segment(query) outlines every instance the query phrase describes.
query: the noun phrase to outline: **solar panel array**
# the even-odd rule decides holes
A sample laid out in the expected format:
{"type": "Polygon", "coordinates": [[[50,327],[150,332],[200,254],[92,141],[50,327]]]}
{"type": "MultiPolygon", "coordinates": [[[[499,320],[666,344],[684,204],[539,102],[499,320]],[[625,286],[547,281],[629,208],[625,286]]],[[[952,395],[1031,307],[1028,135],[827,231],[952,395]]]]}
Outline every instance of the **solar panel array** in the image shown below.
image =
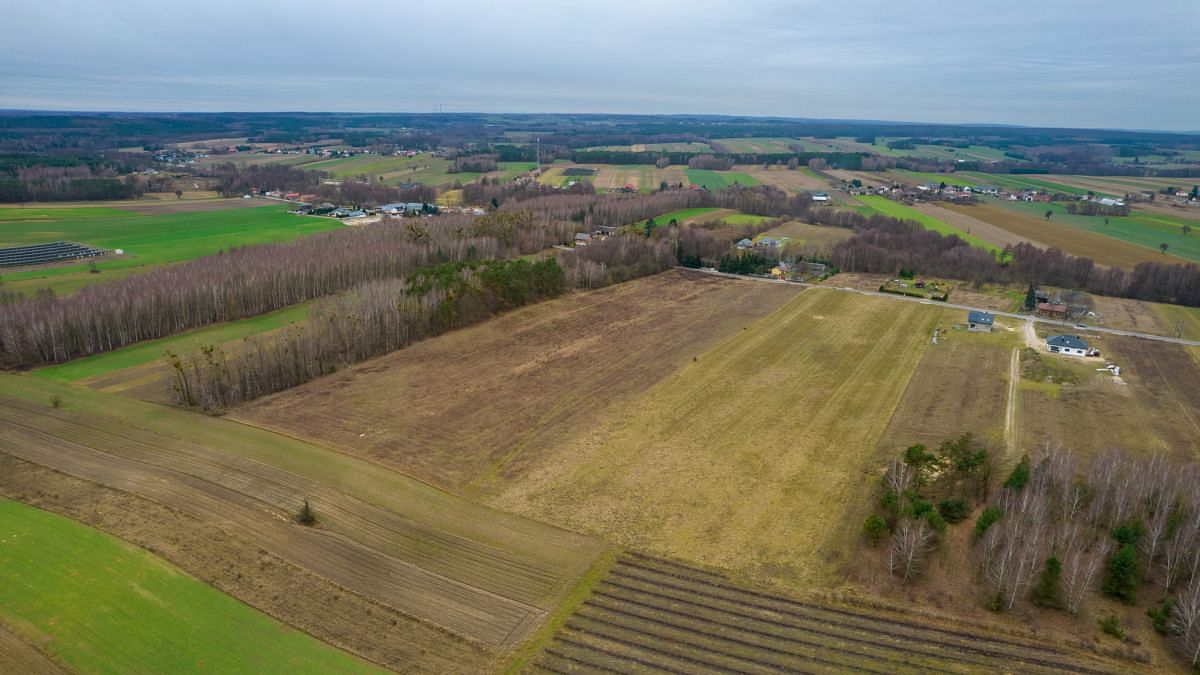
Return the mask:
{"type": "Polygon", "coordinates": [[[6,248],[0,248],[0,268],[44,264],[60,261],[100,256],[107,254],[105,250],[93,248],[70,242],[55,242],[6,248]]]}

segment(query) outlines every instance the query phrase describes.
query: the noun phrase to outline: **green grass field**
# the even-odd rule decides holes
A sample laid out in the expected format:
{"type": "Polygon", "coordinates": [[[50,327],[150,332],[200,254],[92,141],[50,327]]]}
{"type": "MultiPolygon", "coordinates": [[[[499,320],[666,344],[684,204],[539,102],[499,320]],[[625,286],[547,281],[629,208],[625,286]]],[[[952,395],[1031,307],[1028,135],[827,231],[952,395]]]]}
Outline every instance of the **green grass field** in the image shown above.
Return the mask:
{"type": "Polygon", "coordinates": [[[939,232],[946,235],[956,235],[974,246],[979,247],[994,253],[999,253],[1001,249],[996,246],[963,231],[949,224],[904,205],[879,196],[865,196],[858,199],[878,213],[897,218],[916,221],[927,229],[939,232]]]}
{"type": "MultiPolygon", "coordinates": [[[[0,221],[0,247],[68,240],[111,250],[124,249],[124,256],[107,256],[96,261],[100,274],[90,274],[88,264],[84,263],[13,272],[0,272],[4,290],[28,293],[43,287],[50,287],[60,294],[72,292],[83,286],[125,276],[152,266],[183,261],[240,246],[281,241],[342,226],[336,219],[289,215],[286,206],[270,205],[212,211],[187,212],[156,215],[111,215],[112,209],[97,208],[103,215],[79,212],[94,209],[74,208],[61,209],[62,218],[39,218],[33,221],[8,219],[0,221]]],[[[42,209],[52,215],[58,215],[59,209],[42,209]]]]}
{"type": "Polygon", "coordinates": [[[1050,204],[997,200],[996,203],[1006,208],[1042,218],[1047,210],[1053,212],[1052,218],[1058,222],[1157,251],[1162,243],[1168,244],[1168,253],[1189,260],[1200,262],[1200,228],[1195,221],[1162,214],[1134,211],[1128,217],[1108,217],[1108,226],[1103,216],[1070,215],[1062,204],[1054,203],[1050,204]],[[1196,229],[1189,234],[1184,234],[1181,227],[1186,224],[1196,229]]]}
{"type": "Polygon", "coordinates": [[[0,207],[0,222],[11,221],[54,221],[68,219],[95,219],[138,216],[134,212],[120,209],[105,207],[65,207],[44,206],[40,207],[0,207]]]}
{"type": "Polygon", "coordinates": [[[685,173],[689,183],[703,187],[711,190],[729,187],[735,184],[745,187],[760,185],[759,181],[746,173],[725,171],[718,171],[695,169],[687,169],[685,173]]]}
{"type": "Polygon", "coordinates": [[[935,173],[917,172],[899,169],[896,169],[892,171],[900,180],[911,183],[917,184],[929,182],[940,183],[944,182],[948,185],[965,186],[971,186],[979,184],[982,182],[964,174],[941,174],[935,173]]]}
{"type": "MultiPolygon", "coordinates": [[[[1060,193],[1077,196],[1082,196],[1088,193],[1087,189],[1062,184],[1025,174],[992,174],[972,172],[964,172],[963,175],[980,179],[975,183],[989,183],[1008,190],[1018,190],[1029,189],[1054,193],[1060,193]]],[[[1121,196],[1104,193],[1096,192],[1104,196],[1121,196]]]]}
{"type": "Polygon", "coordinates": [[[191,577],[144,550],[59,516],[11,501],[0,502],[0,619],[21,637],[81,672],[206,672],[229,673],[292,672],[372,672],[377,669],[281,623],[191,577]]]}
{"type": "Polygon", "coordinates": [[[307,321],[308,305],[297,305],[266,314],[233,322],[218,324],[156,340],[138,343],[121,349],[39,369],[33,375],[60,382],[71,382],[153,362],[163,358],[167,351],[183,354],[202,346],[225,343],[253,335],[268,332],[295,323],[307,321]]]}

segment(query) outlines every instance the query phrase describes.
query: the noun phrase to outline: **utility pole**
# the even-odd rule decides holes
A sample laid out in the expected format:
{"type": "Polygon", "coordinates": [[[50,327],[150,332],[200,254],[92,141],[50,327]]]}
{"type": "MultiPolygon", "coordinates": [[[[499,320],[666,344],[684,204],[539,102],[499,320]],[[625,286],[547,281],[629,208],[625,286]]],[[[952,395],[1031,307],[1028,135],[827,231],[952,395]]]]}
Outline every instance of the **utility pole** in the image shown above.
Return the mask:
{"type": "Polygon", "coordinates": [[[535,170],[540,170],[540,136],[535,139],[535,170]]]}

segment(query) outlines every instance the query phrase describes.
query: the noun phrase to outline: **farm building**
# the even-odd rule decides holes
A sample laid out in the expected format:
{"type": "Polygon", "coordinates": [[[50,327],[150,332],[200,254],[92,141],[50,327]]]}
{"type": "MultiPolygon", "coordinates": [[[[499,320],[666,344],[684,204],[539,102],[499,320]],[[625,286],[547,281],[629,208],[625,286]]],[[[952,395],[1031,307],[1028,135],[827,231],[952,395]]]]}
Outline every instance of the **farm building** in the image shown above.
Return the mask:
{"type": "Polygon", "coordinates": [[[771,237],[765,237],[754,243],[754,246],[758,248],[772,250],[777,250],[783,246],[783,241],[779,239],[771,237]]]}
{"type": "Polygon", "coordinates": [[[994,315],[988,312],[974,311],[968,312],[968,330],[979,332],[992,332],[994,325],[994,315]]]}
{"type": "Polygon", "coordinates": [[[754,244],[749,238],[744,238],[737,243],[737,248],[743,250],[752,248],[754,244]]]}
{"type": "Polygon", "coordinates": [[[1068,309],[1066,305],[1060,304],[1056,304],[1045,302],[1038,302],[1037,311],[1039,315],[1051,318],[1066,319],[1068,314],[1068,309]]]}
{"type": "Polygon", "coordinates": [[[1088,349],[1088,344],[1081,338],[1077,336],[1065,335],[1058,335],[1047,338],[1047,347],[1050,352],[1076,356],[1086,356],[1088,349]]]}
{"type": "Polygon", "coordinates": [[[830,199],[829,195],[825,192],[815,192],[812,196],[812,201],[817,202],[828,202],[830,199]]]}
{"type": "Polygon", "coordinates": [[[593,236],[589,233],[577,233],[574,237],[574,244],[577,246],[585,246],[592,242],[593,236]]]}

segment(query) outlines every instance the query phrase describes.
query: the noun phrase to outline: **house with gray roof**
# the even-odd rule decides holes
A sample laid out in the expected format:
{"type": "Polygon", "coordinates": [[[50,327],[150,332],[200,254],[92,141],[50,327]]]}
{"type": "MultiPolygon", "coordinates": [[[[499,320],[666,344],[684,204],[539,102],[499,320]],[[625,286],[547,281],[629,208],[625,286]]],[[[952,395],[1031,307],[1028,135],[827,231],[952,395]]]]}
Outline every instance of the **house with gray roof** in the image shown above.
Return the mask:
{"type": "Polygon", "coordinates": [[[976,332],[992,332],[994,325],[994,315],[988,312],[976,311],[969,311],[968,316],[968,330],[976,332]]]}
{"type": "Polygon", "coordinates": [[[1047,347],[1049,352],[1075,356],[1085,356],[1089,348],[1087,342],[1078,336],[1064,335],[1056,335],[1047,338],[1047,347]]]}

